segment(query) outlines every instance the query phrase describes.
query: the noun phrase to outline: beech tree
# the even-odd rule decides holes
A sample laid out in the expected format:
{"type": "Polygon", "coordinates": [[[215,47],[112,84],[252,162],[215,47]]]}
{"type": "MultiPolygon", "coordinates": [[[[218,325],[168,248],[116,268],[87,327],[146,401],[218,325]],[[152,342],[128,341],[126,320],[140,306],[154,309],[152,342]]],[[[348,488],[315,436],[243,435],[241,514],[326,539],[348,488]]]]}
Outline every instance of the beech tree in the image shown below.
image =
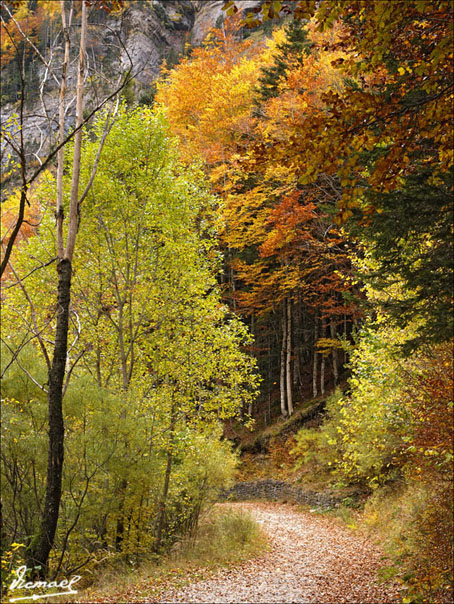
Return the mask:
{"type": "Polygon", "coordinates": [[[333,221],[333,208],[343,192],[337,179],[325,174],[308,187],[299,182],[299,175],[288,161],[284,150],[306,119],[324,112],[323,93],[341,87],[340,75],[330,63],[342,55],[342,51],[325,50],[326,36],[295,21],[289,27],[276,31],[271,39],[254,47],[236,39],[236,27],[227,21],[225,33],[215,29],[204,47],[170,72],[158,91],[157,101],[165,106],[173,131],[179,136],[184,156],[198,153],[205,159],[213,185],[224,197],[225,228],[221,234],[221,244],[226,251],[225,296],[258,333],[265,328],[279,334],[265,345],[273,350],[279,385],[279,395],[282,415],[291,415],[300,390],[307,387],[308,377],[302,375],[306,352],[300,343],[303,332],[311,330],[312,395],[324,394],[327,374],[336,382],[339,378],[338,334],[347,332],[355,313],[352,305],[342,298],[351,286],[343,277],[349,272],[349,263],[344,247],[344,241],[333,221]],[[192,74],[199,85],[189,89],[187,81],[192,74]],[[329,355],[332,359],[328,370],[326,362],[329,355]],[[282,147],[283,153],[274,152],[282,147]]]}
{"type": "MultiPolygon", "coordinates": [[[[453,5],[445,0],[410,0],[404,3],[360,2],[298,0],[294,2],[276,2],[265,0],[255,13],[246,14],[244,24],[251,27],[286,12],[298,20],[311,20],[318,33],[339,33],[325,39],[326,47],[342,54],[332,60],[342,79],[342,88],[327,90],[323,96],[324,110],[307,117],[289,141],[278,139],[268,151],[272,157],[285,157],[294,167],[302,184],[314,183],[322,173],[337,178],[341,186],[341,193],[336,203],[338,225],[346,224],[359,239],[365,235],[379,264],[378,272],[363,276],[384,288],[401,278],[412,293],[406,300],[387,300],[390,316],[401,328],[416,319],[419,331],[405,346],[407,350],[417,348],[426,338],[439,343],[453,336],[452,294],[454,225],[451,203],[452,191],[453,157],[448,132],[452,131],[454,116],[452,106],[453,82],[452,41],[453,5]]],[[[238,11],[234,2],[227,2],[224,7],[229,14],[238,11]]]]}

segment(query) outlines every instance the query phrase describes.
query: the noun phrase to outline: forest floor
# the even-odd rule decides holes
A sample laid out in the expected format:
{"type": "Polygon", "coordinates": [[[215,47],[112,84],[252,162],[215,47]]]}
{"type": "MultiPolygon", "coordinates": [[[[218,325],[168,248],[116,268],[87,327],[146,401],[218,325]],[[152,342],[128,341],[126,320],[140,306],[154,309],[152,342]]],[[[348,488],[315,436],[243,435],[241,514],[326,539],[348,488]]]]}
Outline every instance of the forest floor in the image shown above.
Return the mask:
{"type": "Polygon", "coordinates": [[[181,583],[181,576],[176,583],[169,580],[157,590],[151,581],[147,595],[146,585],[134,586],[125,594],[115,593],[115,600],[94,597],[91,601],[100,602],[130,602],[134,601],[160,603],[166,602],[205,603],[318,603],[352,603],[383,604],[400,602],[399,585],[393,582],[379,583],[376,573],[384,564],[382,552],[369,540],[342,525],[338,520],[307,511],[301,511],[298,507],[286,504],[266,502],[243,502],[223,505],[250,512],[263,529],[269,542],[268,551],[245,562],[209,573],[208,578],[203,575],[189,577],[181,583]]]}

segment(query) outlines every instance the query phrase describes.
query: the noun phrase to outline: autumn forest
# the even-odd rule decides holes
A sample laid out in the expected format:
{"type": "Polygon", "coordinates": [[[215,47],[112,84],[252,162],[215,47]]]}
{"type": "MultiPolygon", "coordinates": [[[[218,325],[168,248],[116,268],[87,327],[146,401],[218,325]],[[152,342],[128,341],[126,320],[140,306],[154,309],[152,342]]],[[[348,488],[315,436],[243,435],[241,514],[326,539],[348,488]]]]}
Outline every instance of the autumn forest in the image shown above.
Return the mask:
{"type": "Polygon", "coordinates": [[[385,602],[442,604],[452,602],[454,577],[453,386],[453,4],[448,0],[365,1],[315,0],[1,0],[2,211],[1,304],[2,473],[1,574],[4,601],[111,602],[385,602]]]}

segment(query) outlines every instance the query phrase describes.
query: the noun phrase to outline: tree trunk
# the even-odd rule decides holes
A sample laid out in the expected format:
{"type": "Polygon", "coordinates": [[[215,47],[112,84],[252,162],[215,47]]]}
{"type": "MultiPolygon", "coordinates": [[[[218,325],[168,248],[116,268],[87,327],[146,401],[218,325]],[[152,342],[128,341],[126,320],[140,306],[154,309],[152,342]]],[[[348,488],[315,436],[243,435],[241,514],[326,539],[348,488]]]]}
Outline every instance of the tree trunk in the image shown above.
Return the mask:
{"type": "Polygon", "coordinates": [[[46,573],[48,557],[53,544],[58,520],[61,491],[64,451],[64,427],[62,405],[67,349],[71,280],[71,262],[66,259],[60,261],[57,268],[58,276],[57,322],[54,352],[51,369],[49,373],[48,398],[49,430],[49,441],[47,479],[45,500],[39,533],[29,553],[30,562],[32,562],[32,566],[42,566],[38,574],[43,577],[46,573]]]}
{"type": "Polygon", "coordinates": [[[166,506],[171,474],[173,457],[173,447],[175,431],[176,417],[176,408],[175,403],[173,400],[171,411],[171,418],[169,444],[169,449],[167,455],[167,461],[163,491],[160,503],[156,525],[156,541],[153,548],[155,552],[159,552],[162,542],[162,538],[165,522],[166,506]]]}
{"type": "Polygon", "coordinates": [[[285,365],[286,343],[286,326],[285,307],[283,304],[282,329],[282,342],[281,346],[280,367],[280,391],[281,413],[284,418],[287,414],[286,400],[285,391],[285,365]]]}
{"type": "MultiPolygon", "coordinates": [[[[70,38],[69,27],[72,15],[72,8],[67,21],[65,9],[65,1],[61,0],[61,10],[63,37],[65,42],[65,50],[62,68],[59,102],[59,126],[58,145],[62,144],[65,136],[65,102],[67,83],[67,73],[70,57],[70,38]]],[[[57,254],[59,258],[63,258],[64,254],[63,243],[63,223],[64,219],[63,208],[63,184],[64,162],[64,149],[63,145],[57,154],[57,176],[56,180],[57,188],[56,211],[57,245],[57,254]]]]}
{"type": "Polygon", "coordinates": [[[80,210],[79,199],[80,169],[81,162],[82,130],[84,103],[85,56],[87,29],[87,8],[85,0],[82,0],[81,32],[79,52],[77,83],[76,92],[76,113],[75,128],[78,129],[74,137],[74,139],[70,202],[67,240],[65,252],[65,256],[72,261],[76,240],[77,233],[79,228],[79,214],[80,210]]]}
{"type": "MultiPolygon", "coordinates": [[[[336,387],[338,380],[338,364],[337,349],[333,346],[332,351],[333,373],[334,387],[336,387]]],[[[334,318],[331,318],[330,323],[330,334],[333,341],[336,337],[336,327],[334,322],[334,318]]]]}
{"type": "MultiPolygon", "coordinates": [[[[78,188],[79,184],[82,132],[80,128],[74,137],[73,166],[67,244],[62,256],[62,232],[61,223],[63,219],[62,208],[58,207],[57,224],[57,250],[59,255],[58,272],[57,319],[54,350],[51,368],[49,372],[48,399],[49,442],[46,492],[39,533],[29,549],[28,557],[33,566],[40,566],[38,574],[43,577],[46,575],[49,555],[54,541],[58,520],[62,489],[62,481],[64,450],[64,428],[62,404],[63,396],[63,387],[67,357],[67,345],[69,325],[69,313],[71,285],[72,259],[79,222],[78,188]]],[[[83,118],[83,100],[85,61],[85,52],[87,28],[87,8],[85,0],[82,0],[81,30],[78,66],[78,75],[76,93],[76,128],[81,126],[83,118]]],[[[62,2],[62,21],[65,32],[67,24],[64,9],[64,2],[62,2]]],[[[64,95],[66,83],[63,77],[60,103],[64,101],[64,95]]],[[[59,162],[63,162],[63,157],[60,153],[58,157],[59,162]]],[[[66,38],[65,47],[65,56],[68,47],[66,38]]],[[[61,169],[59,164],[59,179],[61,169]]]]}
{"type": "Polygon", "coordinates": [[[162,496],[159,506],[158,516],[157,520],[156,537],[156,541],[153,548],[155,552],[159,552],[161,547],[163,530],[164,530],[166,507],[168,492],[169,488],[171,471],[172,467],[172,462],[173,456],[170,448],[167,455],[167,463],[165,475],[165,478],[162,496]]]}
{"type": "Polygon", "coordinates": [[[324,395],[325,391],[325,370],[326,358],[324,354],[323,354],[321,359],[320,380],[320,387],[321,395],[324,395]]]}
{"type": "MultiPolygon", "coordinates": [[[[322,354],[321,360],[320,379],[320,387],[321,395],[324,395],[325,391],[325,375],[326,355],[322,354]]],[[[321,331],[321,337],[324,338],[325,336],[325,327],[322,322],[321,331]]]]}
{"type": "MultiPolygon", "coordinates": [[[[254,344],[256,344],[257,338],[255,332],[255,325],[254,314],[252,314],[251,317],[251,333],[253,340],[254,344]]],[[[252,417],[253,408],[253,404],[251,400],[248,406],[248,417],[252,417]]]]}
{"type": "MultiPolygon", "coordinates": [[[[344,328],[344,338],[346,342],[348,341],[347,338],[347,317],[345,313],[343,318],[344,328]]],[[[348,354],[346,349],[344,347],[344,365],[347,364],[348,360],[348,354]]]]}
{"type": "MultiPolygon", "coordinates": [[[[125,525],[124,527],[125,509],[126,491],[128,484],[126,479],[122,479],[117,494],[119,500],[118,513],[116,524],[115,549],[119,553],[122,549],[124,538],[124,533],[125,525]]],[[[123,419],[126,416],[122,415],[123,419]]]]}
{"type": "Polygon", "coordinates": [[[142,523],[142,515],[144,503],[144,496],[142,492],[139,504],[139,508],[135,525],[136,527],[136,552],[139,556],[140,552],[141,535],[143,530],[142,523]]]}
{"type": "Polygon", "coordinates": [[[289,298],[287,301],[287,330],[286,353],[286,375],[287,397],[287,407],[289,416],[293,415],[292,385],[291,372],[291,358],[292,340],[291,342],[292,326],[291,301],[289,298]]]}
{"type": "Polygon", "coordinates": [[[230,248],[228,248],[229,268],[229,275],[231,291],[232,301],[232,306],[235,313],[237,311],[236,296],[235,298],[236,293],[236,289],[235,278],[234,270],[232,266],[232,254],[230,248]]]}
{"type": "Polygon", "coordinates": [[[297,343],[294,347],[293,380],[294,387],[301,387],[302,383],[301,368],[302,346],[302,337],[303,327],[301,303],[301,295],[299,294],[295,304],[294,324],[296,320],[296,327],[293,331],[294,337],[297,343]]]}
{"type": "Polygon", "coordinates": [[[117,519],[116,525],[115,548],[116,552],[121,552],[123,542],[124,538],[124,511],[121,506],[119,511],[119,515],[117,519]]]}
{"type": "MultiPolygon", "coordinates": [[[[267,338],[268,342],[268,418],[271,422],[271,404],[273,391],[272,370],[272,352],[273,342],[270,335],[269,333],[267,338]]],[[[265,411],[265,425],[267,425],[267,415],[265,411]]]]}
{"type": "Polygon", "coordinates": [[[313,398],[317,397],[318,392],[317,387],[317,371],[318,357],[316,349],[316,346],[318,338],[318,328],[317,317],[315,314],[314,323],[314,334],[313,357],[313,398]]]}

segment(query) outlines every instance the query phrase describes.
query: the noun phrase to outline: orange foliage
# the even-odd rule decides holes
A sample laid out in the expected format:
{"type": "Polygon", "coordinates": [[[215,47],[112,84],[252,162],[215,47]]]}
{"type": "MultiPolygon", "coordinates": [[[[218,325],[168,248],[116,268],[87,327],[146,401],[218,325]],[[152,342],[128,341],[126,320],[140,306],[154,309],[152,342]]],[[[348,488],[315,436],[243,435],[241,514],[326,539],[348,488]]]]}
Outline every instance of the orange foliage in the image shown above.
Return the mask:
{"type": "MultiPolygon", "coordinates": [[[[20,198],[20,192],[16,191],[11,195],[2,203],[1,222],[1,246],[3,250],[17,222],[20,198]]],[[[24,219],[16,239],[16,245],[34,235],[39,219],[40,212],[39,203],[31,194],[28,198],[31,205],[26,204],[24,219]]],[[[7,278],[10,273],[9,268],[3,273],[2,278],[7,278]]]]}
{"type": "MultiPolygon", "coordinates": [[[[19,202],[19,191],[11,195],[6,201],[2,203],[1,226],[1,244],[6,244],[10,233],[16,224],[19,202]]],[[[21,226],[18,237],[18,241],[25,240],[29,238],[34,233],[34,229],[33,225],[36,221],[39,214],[39,210],[34,202],[30,205],[26,205],[24,222],[21,226]]]]}
{"type": "MultiPolygon", "coordinates": [[[[38,44],[38,31],[45,19],[54,19],[60,12],[60,3],[53,0],[39,0],[37,8],[32,11],[29,7],[29,2],[25,1],[13,3],[13,17],[17,24],[9,20],[6,15],[4,25],[3,21],[0,25],[1,56],[2,64],[4,66],[17,57],[17,48],[23,43],[24,39],[20,31],[21,30],[34,44],[38,44]]],[[[28,45],[27,52],[32,53],[33,51],[28,45]]]]}
{"type": "Polygon", "coordinates": [[[451,470],[454,451],[454,416],[453,397],[454,393],[453,358],[453,343],[447,343],[433,350],[416,361],[419,378],[409,384],[408,394],[409,402],[412,407],[416,429],[413,440],[415,465],[423,469],[425,473],[435,473],[447,479],[452,480],[451,470]]]}
{"type": "Polygon", "coordinates": [[[290,145],[285,141],[275,147],[272,153],[287,157],[299,173],[302,182],[313,182],[320,173],[338,175],[344,192],[339,202],[339,223],[351,216],[353,208],[360,207],[362,193],[368,186],[379,192],[388,192],[398,188],[404,178],[415,170],[415,165],[423,152],[423,163],[432,165],[434,177],[453,166],[451,133],[453,126],[453,65],[452,40],[453,4],[444,0],[432,0],[400,2],[364,2],[357,0],[346,2],[333,0],[321,3],[318,11],[304,2],[299,2],[299,11],[317,12],[319,36],[325,36],[325,48],[333,53],[342,52],[333,62],[346,80],[343,88],[329,87],[322,96],[324,108],[302,122],[290,145]],[[381,147],[381,154],[364,170],[363,153],[381,147]],[[330,28],[336,18],[343,20],[344,26],[329,39],[330,28]]]}
{"type": "MultiPolygon", "coordinates": [[[[279,96],[270,99],[263,108],[267,120],[260,123],[262,134],[265,138],[271,138],[276,141],[282,141],[286,147],[289,143],[289,137],[293,140],[296,133],[304,124],[306,120],[324,113],[326,108],[323,98],[327,92],[333,90],[340,91],[342,87],[340,73],[332,66],[334,62],[345,56],[345,52],[334,50],[325,50],[327,36],[315,35],[313,26],[308,28],[311,33],[310,38],[314,44],[312,53],[304,58],[304,62],[294,58],[288,62],[286,77],[280,84],[279,96]]],[[[341,27],[337,27],[331,38],[336,41],[341,27]]],[[[278,158],[273,147],[273,155],[274,161],[278,158]]]]}
{"type": "Polygon", "coordinates": [[[339,273],[349,266],[339,233],[327,225],[325,212],[320,210],[320,204],[333,201],[321,186],[300,187],[299,176],[288,160],[287,150],[308,117],[325,111],[323,96],[328,90],[341,88],[339,75],[331,62],[343,56],[343,51],[324,50],[328,39],[335,42],[340,34],[340,27],[327,34],[317,34],[312,26],[314,45],[311,55],[289,60],[287,70],[279,85],[279,95],[257,106],[256,93],[262,67],[269,66],[278,45],[285,39],[283,30],[278,30],[267,44],[253,47],[250,41],[239,41],[235,37],[241,19],[237,17],[227,22],[226,31],[213,30],[204,47],[195,50],[192,56],[166,74],[167,78],[159,88],[157,100],[165,106],[172,130],[179,137],[183,156],[189,161],[201,154],[210,168],[212,182],[224,197],[225,228],[221,236],[236,283],[232,294],[244,313],[262,313],[277,307],[286,297],[302,296],[310,308],[322,308],[322,315],[349,313],[340,293],[349,287],[339,273]],[[282,153],[274,152],[281,147],[282,153]]]}
{"type": "Polygon", "coordinates": [[[182,158],[190,162],[197,156],[201,156],[211,165],[228,160],[231,154],[245,149],[245,142],[252,134],[254,122],[252,115],[252,100],[259,73],[258,50],[253,48],[251,42],[238,40],[236,34],[240,26],[240,21],[238,17],[227,20],[224,30],[213,29],[204,41],[204,46],[194,50],[190,58],[183,59],[177,67],[169,71],[164,71],[164,81],[159,85],[156,101],[166,107],[168,117],[173,133],[180,138],[182,158]]]}
{"type": "Polygon", "coordinates": [[[453,342],[448,342],[415,359],[417,378],[413,377],[409,382],[407,394],[408,398],[407,404],[411,407],[414,424],[414,433],[410,450],[413,451],[411,463],[412,477],[427,485],[431,495],[429,504],[417,510],[413,521],[415,546],[414,562],[415,574],[410,583],[416,593],[423,594],[425,602],[443,603],[452,601],[452,588],[454,576],[454,479],[453,475],[454,421],[453,396],[454,392],[453,349],[453,342]]]}

